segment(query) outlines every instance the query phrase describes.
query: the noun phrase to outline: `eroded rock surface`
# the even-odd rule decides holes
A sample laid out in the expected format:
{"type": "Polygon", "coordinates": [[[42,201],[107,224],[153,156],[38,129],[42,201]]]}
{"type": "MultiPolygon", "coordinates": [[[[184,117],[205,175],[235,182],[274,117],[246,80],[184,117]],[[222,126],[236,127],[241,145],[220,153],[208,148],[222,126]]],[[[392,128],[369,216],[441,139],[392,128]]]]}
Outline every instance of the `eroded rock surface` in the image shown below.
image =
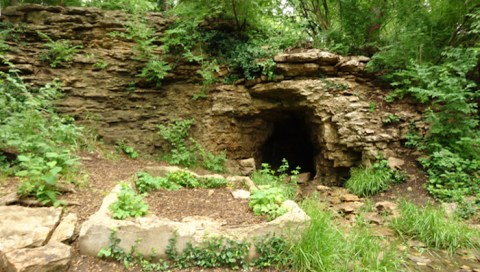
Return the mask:
{"type": "Polygon", "coordinates": [[[0,206],[0,213],[1,217],[0,224],[0,251],[6,253],[7,253],[13,250],[28,247],[36,247],[44,245],[48,240],[49,236],[59,222],[61,214],[61,209],[51,208],[30,208],[18,206],[0,206]]]}
{"type": "MultiPolygon", "coordinates": [[[[413,107],[399,103],[390,105],[383,102],[385,92],[376,83],[373,76],[365,72],[365,65],[370,61],[367,57],[355,56],[346,57],[315,49],[300,49],[273,57],[277,65],[276,75],[272,81],[263,76],[253,80],[240,80],[238,85],[215,85],[210,88],[207,99],[193,100],[192,96],[202,91],[201,78],[197,72],[199,65],[190,63],[178,63],[159,88],[135,76],[144,65],[134,58],[133,42],[116,38],[107,34],[113,31],[123,31],[123,24],[128,21],[128,16],[122,12],[85,8],[44,7],[36,4],[16,7],[9,7],[3,11],[1,20],[24,24],[24,44],[12,42],[11,51],[6,54],[6,58],[20,69],[26,82],[37,86],[56,79],[60,80],[67,95],[58,104],[58,110],[74,117],[79,123],[92,125],[105,142],[113,143],[120,139],[145,152],[156,153],[168,146],[157,133],[157,124],[166,124],[169,120],[193,118],[197,121],[191,132],[206,149],[215,152],[227,151],[227,157],[237,162],[231,164],[234,171],[249,173],[239,162],[252,157],[258,164],[267,160],[279,142],[273,142],[270,149],[266,148],[279,126],[296,116],[295,122],[306,128],[305,139],[287,139],[288,152],[294,152],[302,142],[311,142],[309,161],[302,171],[316,173],[315,178],[326,184],[339,184],[348,175],[350,167],[370,163],[381,152],[386,158],[397,157],[402,148],[400,142],[408,130],[410,122],[421,120],[413,107]],[[39,60],[39,56],[45,49],[43,40],[37,35],[36,31],[44,32],[55,40],[66,39],[82,47],[72,62],[55,70],[39,60]],[[382,122],[391,113],[399,117],[400,121],[393,125],[386,125],[382,122]],[[94,65],[101,60],[108,66],[102,70],[94,65]]],[[[160,14],[150,13],[146,18],[152,23],[159,38],[169,24],[160,14]]],[[[217,75],[220,83],[226,74],[222,72],[217,75]]]]}

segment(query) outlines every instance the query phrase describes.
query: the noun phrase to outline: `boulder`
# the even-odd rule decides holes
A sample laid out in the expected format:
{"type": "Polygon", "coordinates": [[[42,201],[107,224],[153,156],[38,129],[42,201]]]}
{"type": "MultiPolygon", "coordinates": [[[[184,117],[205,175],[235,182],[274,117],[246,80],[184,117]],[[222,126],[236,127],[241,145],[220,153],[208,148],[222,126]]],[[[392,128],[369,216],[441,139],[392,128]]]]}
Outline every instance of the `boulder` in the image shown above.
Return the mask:
{"type": "Polygon", "coordinates": [[[61,222],[55,230],[50,240],[51,241],[61,242],[68,241],[72,239],[74,235],[76,226],[78,220],[77,215],[73,213],[70,213],[64,217],[61,222]]]}
{"type": "Polygon", "coordinates": [[[256,166],[255,159],[253,158],[249,158],[247,159],[239,160],[240,172],[243,175],[247,176],[251,174],[256,170],[256,166]]]}
{"type": "Polygon", "coordinates": [[[246,190],[240,189],[236,190],[231,192],[231,193],[234,199],[249,199],[250,195],[250,192],[246,190]]]}
{"type": "Polygon", "coordinates": [[[71,247],[61,243],[53,242],[41,247],[17,249],[0,255],[0,271],[11,272],[60,272],[67,271],[72,257],[71,247]]]}
{"type": "Polygon", "coordinates": [[[6,253],[13,250],[28,247],[37,247],[46,243],[49,236],[59,222],[61,214],[61,209],[52,207],[48,208],[30,208],[18,206],[0,206],[0,213],[2,216],[2,220],[0,220],[0,251],[6,253]]]}

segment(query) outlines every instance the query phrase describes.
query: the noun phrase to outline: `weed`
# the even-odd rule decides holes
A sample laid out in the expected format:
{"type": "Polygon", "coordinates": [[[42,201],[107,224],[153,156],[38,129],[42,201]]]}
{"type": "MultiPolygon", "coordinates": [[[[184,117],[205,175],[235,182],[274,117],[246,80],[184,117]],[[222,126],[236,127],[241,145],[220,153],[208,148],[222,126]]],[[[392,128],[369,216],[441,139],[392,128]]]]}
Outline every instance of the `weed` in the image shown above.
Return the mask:
{"type": "Polygon", "coordinates": [[[222,172],[225,170],[226,156],[224,152],[217,155],[205,150],[199,143],[192,138],[188,136],[189,129],[194,123],[193,119],[187,119],[185,120],[175,120],[171,122],[166,126],[162,125],[158,126],[160,135],[170,144],[171,148],[169,153],[163,157],[168,163],[190,167],[195,166],[199,160],[205,169],[217,172],[222,172]],[[192,144],[195,147],[191,147],[192,144]],[[195,153],[196,150],[198,154],[195,153]]]}
{"type": "Polygon", "coordinates": [[[265,236],[255,240],[255,245],[256,251],[259,256],[260,257],[253,261],[251,265],[260,268],[265,268],[273,266],[277,268],[281,268],[288,267],[292,261],[290,251],[291,244],[281,237],[273,236],[265,236]]]}
{"type": "Polygon", "coordinates": [[[112,213],[112,217],[115,219],[119,219],[121,220],[130,217],[140,217],[146,215],[148,212],[149,206],[143,202],[143,196],[139,195],[132,189],[128,183],[122,183],[120,192],[118,194],[118,200],[112,204],[109,208],[112,213]]]}
{"type": "Polygon", "coordinates": [[[200,181],[192,174],[188,172],[184,171],[174,171],[176,172],[171,172],[167,174],[166,178],[171,182],[179,185],[186,188],[196,188],[200,186],[200,181]]]}
{"type": "Polygon", "coordinates": [[[157,190],[161,188],[171,191],[178,190],[182,187],[180,185],[168,178],[170,176],[164,177],[154,177],[149,174],[145,172],[137,172],[137,178],[135,181],[135,186],[139,193],[148,193],[153,190],[157,190]]]}
{"type": "Polygon", "coordinates": [[[323,204],[315,197],[305,199],[301,204],[304,211],[309,215],[311,220],[302,234],[298,241],[294,242],[291,247],[292,261],[292,267],[294,271],[339,271],[343,272],[352,271],[398,271],[401,264],[401,258],[396,255],[392,246],[381,246],[379,239],[371,235],[367,226],[359,222],[346,236],[340,230],[333,222],[332,215],[324,210],[323,204]]]}
{"type": "Polygon", "coordinates": [[[250,198],[249,205],[253,209],[254,214],[259,215],[267,215],[268,220],[272,220],[281,215],[287,212],[286,208],[282,207],[283,202],[287,199],[284,192],[281,188],[277,187],[273,187],[269,185],[262,185],[257,189],[252,191],[250,198]]]}
{"type": "Polygon", "coordinates": [[[82,129],[73,124],[73,119],[66,116],[62,117],[56,114],[52,106],[52,101],[60,97],[60,83],[52,82],[37,90],[30,89],[14,74],[0,73],[0,121],[0,150],[13,150],[18,156],[13,162],[9,172],[22,178],[21,183],[18,188],[18,193],[22,196],[33,196],[39,199],[43,204],[53,204],[57,206],[61,204],[56,198],[59,193],[57,186],[60,179],[71,176],[77,171],[76,167],[77,161],[75,156],[71,152],[78,146],[77,141],[80,137],[82,129]]]}
{"type": "Polygon", "coordinates": [[[400,122],[401,120],[402,119],[398,116],[394,114],[390,114],[383,120],[383,124],[386,125],[400,122]]]}
{"type": "Polygon", "coordinates": [[[295,197],[298,187],[297,180],[297,176],[300,171],[300,167],[297,166],[294,170],[290,171],[290,181],[288,181],[288,171],[290,167],[288,161],[284,158],[282,160],[282,164],[277,170],[273,170],[268,163],[263,163],[261,170],[254,172],[251,177],[255,184],[260,185],[270,185],[281,188],[288,199],[292,199],[295,197]]]}
{"type": "Polygon", "coordinates": [[[400,205],[400,216],[392,220],[392,226],[401,237],[416,239],[425,243],[430,247],[441,249],[446,249],[453,252],[461,248],[478,248],[480,245],[480,234],[478,230],[471,229],[464,223],[453,217],[447,217],[444,210],[427,205],[426,207],[421,208],[404,200],[400,205]]]}
{"type": "Polygon", "coordinates": [[[250,246],[249,242],[239,242],[221,237],[208,237],[210,238],[198,246],[194,247],[191,243],[187,243],[186,248],[180,253],[177,252],[175,244],[176,244],[176,238],[171,239],[166,251],[169,257],[174,261],[175,267],[180,268],[180,269],[195,266],[207,268],[222,267],[230,267],[234,269],[245,268],[247,267],[246,260],[250,246]]]}
{"type": "Polygon", "coordinates": [[[375,112],[376,108],[377,108],[377,104],[374,102],[370,102],[369,105],[368,111],[371,113],[375,112]]]}
{"type": "Polygon", "coordinates": [[[125,141],[122,138],[121,140],[117,140],[116,145],[118,150],[129,157],[129,158],[134,159],[138,158],[138,153],[133,147],[126,145],[125,141]]]}
{"type": "Polygon", "coordinates": [[[102,59],[97,59],[97,61],[93,64],[93,68],[101,70],[105,70],[108,67],[109,63],[102,59]]]}
{"type": "Polygon", "coordinates": [[[328,80],[324,79],[322,81],[324,85],[325,89],[330,90],[338,91],[345,90],[349,88],[349,85],[348,85],[344,83],[338,83],[328,80]]]}
{"type": "Polygon", "coordinates": [[[395,182],[398,183],[404,181],[406,177],[402,172],[390,169],[388,165],[386,160],[380,159],[370,168],[366,167],[360,168],[352,168],[350,177],[345,184],[346,188],[353,193],[362,196],[370,196],[375,194],[379,192],[387,190],[391,184],[395,182]]]}
{"type": "Polygon", "coordinates": [[[226,179],[222,178],[209,177],[201,179],[201,187],[208,188],[222,188],[227,186],[227,182],[226,179]]]}
{"type": "Polygon", "coordinates": [[[44,39],[48,41],[44,45],[47,49],[40,57],[41,60],[49,63],[51,68],[55,68],[59,65],[64,65],[67,63],[72,61],[74,56],[77,52],[83,46],[76,46],[72,45],[69,41],[63,40],[54,41],[47,35],[37,31],[37,35],[44,39]]]}
{"type": "Polygon", "coordinates": [[[462,200],[458,202],[458,206],[456,210],[455,211],[455,215],[460,218],[463,219],[468,219],[474,215],[478,210],[479,209],[478,204],[475,203],[475,201],[462,199],[462,200]]]}
{"type": "Polygon", "coordinates": [[[157,58],[153,58],[148,60],[148,61],[137,76],[137,77],[141,77],[146,79],[151,82],[155,82],[157,87],[157,88],[161,86],[161,83],[165,76],[167,75],[171,68],[168,64],[168,63],[164,61],[157,58]]]}

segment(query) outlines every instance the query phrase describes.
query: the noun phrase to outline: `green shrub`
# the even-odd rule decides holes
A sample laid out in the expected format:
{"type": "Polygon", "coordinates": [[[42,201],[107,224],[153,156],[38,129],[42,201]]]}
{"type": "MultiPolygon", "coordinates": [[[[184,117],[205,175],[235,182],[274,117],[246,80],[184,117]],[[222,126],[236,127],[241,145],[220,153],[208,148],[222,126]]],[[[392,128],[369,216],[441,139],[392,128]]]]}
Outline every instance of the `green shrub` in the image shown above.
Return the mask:
{"type": "Polygon", "coordinates": [[[70,41],[64,40],[60,40],[56,41],[52,40],[49,36],[40,32],[36,32],[39,36],[48,41],[44,45],[47,49],[40,57],[41,60],[49,63],[51,68],[55,68],[59,65],[64,65],[72,61],[75,55],[82,46],[75,46],[70,43],[70,41]]]}
{"type": "Polygon", "coordinates": [[[193,167],[196,163],[196,157],[192,150],[189,148],[187,146],[188,131],[194,122],[192,119],[188,119],[184,120],[174,120],[167,125],[168,126],[160,125],[158,126],[159,130],[159,134],[170,144],[171,148],[169,154],[165,155],[164,158],[168,163],[176,165],[180,165],[188,167],[193,167]]]}
{"type": "Polygon", "coordinates": [[[282,189],[285,196],[289,199],[293,199],[298,191],[297,176],[300,171],[300,167],[297,166],[294,170],[290,171],[290,180],[288,183],[287,181],[289,177],[288,172],[290,168],[288,161],[284,158],[282,161],[282,165],[276,170],[272,169],[268,163],[262,163],[262,168],[258,171],[252,173],[251,177],[255,184],[260,185],[269,185],[277,187],[282,189]]]}
{"type": "Polygon", "coordinates": [[[169,123],[167,126],[163,125],[158,126],[160,135],[170,144],[171,148],[169,153],[162,158],[170,164],[180,165],[188,167],[192,167],[196,165],[199,160],[203,167],[208,170],[216,172],[225,172],[226,154],[223,152],[217,155],[205,150],[199,143],[192,138],[188,136],[189,130],[194,123],[194,119],[186,119],[184,120],[175,120],[169,123]]]}
{"type": "Polygon", "coordinates": [[[249,251],[250,245],[248,242],[239,242],[221,237],[212,237],[197,246],[194,246],[189,242],[181,253],[176,252],[176,238],[171,239],[166,251],[167,255],[174,261],[174,266],[180,269],[195,266],[207,268],[222,267],[229,267],[234,269],[247,268],[246,257],[249,251]]]}
{"type": "Polygon", "coordinates": [[[139,155],[137,151],[132,147],[127,145],[123,139],[116,141],[116,143],[117,149],[121,152],[129,157],[129,158],[134,159],[138,158],[139,155]]]}
{"type": "Polygon", "coordinates": [[[207,177],[208,178],[203,178],[200,180],[201,184],[200,186],[203,188],[222,188],[227,186],[227,180],[223,178],[207,177]]]}
{"type": "Polygon", "coordinates": [[[272,220],[279,216],[283,215],[287,212],[286,208],[282,207],[283,202],[287,199],[284,194],[285,194],[282,188],[269,186],[270,185],[262,185],[257,189],[252,191],[250,198],[249,205],[252,209],[255,215],[267,215],[268,220],[272,220]]]}
{"type": "Polygon", "coordinates": [[[446,249],[453,252],[461,248],[478,248],[480,245],[480,232],[470,228],[464,223],[452,217],[446,216],[445,211],[441,209],[433,207],[429,205],[423,208],[421,208],[409,202],[403,201],[400,206],[400,216],[392,221],[392,225],[396,232],[403,237],[411,239],[416,239],[423,242],[430,247],[441,249],[446,249]]]}
{"type": "Polygon", "coordinates": [[[345,186],[347,189],[353,193],[363,197],[366,196],[370,196],[382,191],[386,191],[392,183],[397,182],[397,183],[401,182],[405,180],[405,176],[401,172],[394,170],[390,169],[386,160],[382,159],[375,163],[371,168],[352,168],[350,178],[346,181],[345,186]]]}
{"type": "Polygon", "coordinates": [[[261,237],[255,240],[255,247],[257,254],[260,256],[250,264],[255,267],[260,268],[274,267],[278,269],[284,268],[288,267],[291,263],[291,257],[290,250],[291,244],[285,239],[281,237],[275,236],[264,236],[266,237],[261,237]]]}
{"type": "Polygon", "coordinates": [[[192,174],[188,172],[184,171],[174,171],[176,172],[171,172],[166,175],[166,179],[170,182],[176,184],[186,188],[196,188],[200,186],[200,181],[192,174]]]}
{"type": "Polygon", "coordinates": [[[82,129],[73,124],[73,119],[68,117],[62,117],[56,114],[52,106],[52,102],[60,97],[60,83],[52,82],[37,90],[29,89],[17,75],[0,72],[0,150],[14,151],[18,155],[10,170],[14,174],[22,178],[18,191],[21,196],[33,196],[38,198],[42,203],[60,205],[56,197],[59,193],[56,185],[62,177],[72,177],[77,170],[77,159],[71,152],[77,148],[77,141],[80,137],[82,129]]]}
{"type": "Polygon", "coordinates": [[[112,213],[112,217],[115,219],[119,219],[121,220],[130,217],[134,218],[143,216],[147,214],[149,207],[143,200],[143,196],[139,195],[132,189],[128,183],[122,183],[120,192],[118,194],[118,200],[110,205],[109,209],[112,213]]]}
{"type": "Polygon", "coordinates": [[[135,182],[136,189],[141,193],[148,193],[154,190],[157,190],[161,188],[171,191],[182,189],[182,185],[177,184],[175,180],[169,178],[170,175],[167,175],[167,177],[154,177],[149,174],[145,172],[137,172],[137,178],[135,182]]]}
{"type": "Polygon", "coordinates": [[[140,74],[137,75],[137,77],[141,77],[151,82],[155,82],[157,87],[160,87],[162,81],[166,75],[167,75],[171,68],[168,63],[164,61],[157,58],[152,58],[148,60],[148,61],[142,69],[140,74]]]}

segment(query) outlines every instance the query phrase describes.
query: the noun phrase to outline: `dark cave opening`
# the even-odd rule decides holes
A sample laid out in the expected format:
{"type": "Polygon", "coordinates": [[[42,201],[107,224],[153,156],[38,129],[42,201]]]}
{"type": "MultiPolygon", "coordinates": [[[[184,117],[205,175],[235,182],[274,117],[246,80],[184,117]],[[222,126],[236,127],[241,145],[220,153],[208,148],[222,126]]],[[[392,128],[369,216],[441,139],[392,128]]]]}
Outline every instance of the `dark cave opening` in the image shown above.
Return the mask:
{"type": "Polygon", "coordinates": [[[275,114],[275,118],[271,121],[273,126],[271,133],[263,145],[260,151],[260,158],[263,163],[268,163],[273,169],[277,169],[282,163],[282,159],[284,158],[289,162],[290,170],[294,170],[298,165],[301,169],[301,172],[310,172],[312,177],[315,176],[315,156],[318,150],[312,140],[313,136],[310,124],[302,112],[283,112],[280,114],[275,114]]]}

